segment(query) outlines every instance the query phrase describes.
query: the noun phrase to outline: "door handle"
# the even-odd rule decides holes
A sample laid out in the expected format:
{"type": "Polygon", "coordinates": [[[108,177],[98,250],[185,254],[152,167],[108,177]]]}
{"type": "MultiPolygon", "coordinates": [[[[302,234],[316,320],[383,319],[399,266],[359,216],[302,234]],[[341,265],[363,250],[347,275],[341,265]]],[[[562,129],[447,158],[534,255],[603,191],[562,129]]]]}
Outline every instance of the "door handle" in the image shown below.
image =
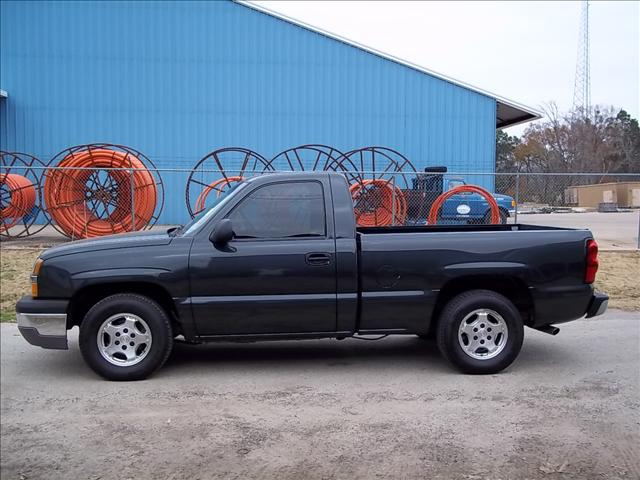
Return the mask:
{"type": "Polygon", "coordinates": [[[327,253],[309,253],[305,255],[305,260],[308,265],[313,266],[320,266],[329,265],[331,261],[331,255],[327,253]]]}

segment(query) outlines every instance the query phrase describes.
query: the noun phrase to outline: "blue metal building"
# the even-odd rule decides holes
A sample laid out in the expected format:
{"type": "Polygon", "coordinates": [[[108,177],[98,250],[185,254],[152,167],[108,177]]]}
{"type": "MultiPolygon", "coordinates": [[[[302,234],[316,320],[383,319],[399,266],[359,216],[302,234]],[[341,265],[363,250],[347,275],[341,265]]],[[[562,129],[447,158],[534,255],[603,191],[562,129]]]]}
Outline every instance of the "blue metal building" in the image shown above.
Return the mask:
{"type": "MultiPolygon", "coordinates": [[[[0,149],[30,153],[46,162],[66,147],[93,142],[124,144],[143,152],[161,168],[190,168],[209,151],[226,146],[243,146],[270,158],[286,148],[307,143],[327,144],[344,151],[371,145],[388,146],[404,154],[419,169],[428,165],[445,165],[455,172],[494,172],[495,163],[495,129],[537,118],[538,112],[478,89],[249,4],[229,2],[41,2],[3,1],[0,5],[0,87],[5,93],[0,100],[0,149]]],[[[172,223],[185,220],[184,185],[186,174],[163,176],[168,194],[161,222],[172,223]]]]}

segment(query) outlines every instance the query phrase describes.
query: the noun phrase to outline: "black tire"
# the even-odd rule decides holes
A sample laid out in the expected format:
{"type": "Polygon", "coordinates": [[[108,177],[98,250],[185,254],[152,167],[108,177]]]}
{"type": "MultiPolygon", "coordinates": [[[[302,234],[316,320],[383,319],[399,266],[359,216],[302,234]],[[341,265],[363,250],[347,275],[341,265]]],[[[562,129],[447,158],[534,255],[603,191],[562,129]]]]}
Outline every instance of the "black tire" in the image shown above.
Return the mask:
{"type": "Polygon", "coordinates": [[[521,349],[524,336],[524,328],[522,319],[520,314],[511,301],[502,295],[488,290],[473,290],[461,294],[453,298],[445,307],[439,317],[436,334],[438,348],[446,359],[464,373],[475,374],[493,374],[501,371],[510,365],[517,357],[521,349]],[[493,358],[477,359],[467,354],[461,345],[458,334],[461,323],[466,316],[478,309],[489,309],[499,314],[507,325],[507,339],[501,351],[493,358]]]}
{"type": "Polygon", "coordinates": [[[173,335],[170,320],[166,311],[150,298],[137,294],[115,294],[101,300],[90,309],[85,316],[80,326],[79,346],[85,362],[97,373],[108,380],[125,381],[140,380],[146,378],[162,366],[170,355],[173,344],[173,335]],[[120,313],[129,313],[137,316],[144,320],[150,329],[151,337],[149,350],[139,363],[129,366],[115,365],[106,360],[100,352],[98,344],[98,331],[104,322],[110,317],[120,313]]]}
{"type": "MultiPolygon", "coordinates": [[[[507,222],[508,217],[508,213],[500,207],[499,212],[500,224],[506,224],[507,222]]],[[[485,214],[482,221],[482,224],[491,224],[491,210],[490,210],[485,213],[485,214]]]]}

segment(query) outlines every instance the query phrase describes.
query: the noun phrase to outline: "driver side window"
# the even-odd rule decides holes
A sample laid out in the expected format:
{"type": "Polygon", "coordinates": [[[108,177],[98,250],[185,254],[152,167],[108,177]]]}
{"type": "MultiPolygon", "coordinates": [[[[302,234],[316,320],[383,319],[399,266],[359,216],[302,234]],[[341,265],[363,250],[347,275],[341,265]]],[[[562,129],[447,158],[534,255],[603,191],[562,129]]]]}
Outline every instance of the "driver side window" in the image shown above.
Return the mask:
{"type": "Polygon", "coordinates": [[[227,217],[232,221],[235,237],[239,239],[246,238],[269,239],[304,237],[324,237],[326,233],[326,217],[322,184],[314,180],[304,182],[291,182],[272,184],[261,187],[251,193],[240,202],[227,217]]]}

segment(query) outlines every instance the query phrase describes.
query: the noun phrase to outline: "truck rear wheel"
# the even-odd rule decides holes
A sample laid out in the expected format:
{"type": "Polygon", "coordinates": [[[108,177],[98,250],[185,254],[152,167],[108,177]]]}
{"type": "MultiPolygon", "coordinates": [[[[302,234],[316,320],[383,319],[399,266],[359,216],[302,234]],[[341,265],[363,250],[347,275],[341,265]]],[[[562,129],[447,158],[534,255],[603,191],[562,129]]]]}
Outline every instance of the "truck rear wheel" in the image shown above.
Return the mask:
{"type": "Polygon", "coordinates": [[[503,295],[487,290],[473,290],[461,294],[452,299],[443,309],[438,322],[436,336],[438,346],[444,357],[464,373],[477,374],[493,374],[505,369],[513,362],[520,352],[524,336],[524,329],[521,315],[512,303],[503,295]]]}
{"type": "Polygon", "coordinates": [[[110,380],[138,380],[146,378],[163,365],[171,352],[173,341],[171,325],[168,315],[156,302],[145,296],[136,294],[117,294],[105,298],[94,305],[86,314],[80,326],[79,346],[84,359],[95,372],[110,380]]]}

